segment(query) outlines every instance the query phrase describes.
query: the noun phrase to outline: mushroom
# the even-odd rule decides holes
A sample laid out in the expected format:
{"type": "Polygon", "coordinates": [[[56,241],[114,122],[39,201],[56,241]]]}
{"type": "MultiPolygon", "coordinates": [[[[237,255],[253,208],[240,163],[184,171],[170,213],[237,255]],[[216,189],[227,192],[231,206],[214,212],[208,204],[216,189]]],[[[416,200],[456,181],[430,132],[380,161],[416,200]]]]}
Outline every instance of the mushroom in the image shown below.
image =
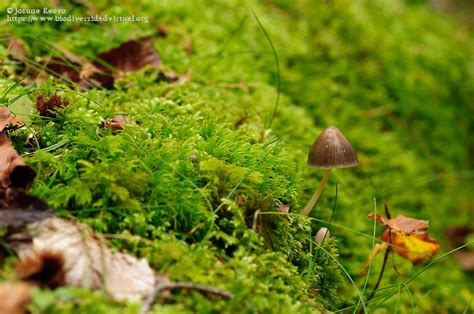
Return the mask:
{"type": "Polygon", "coordinates": [[[329,229],[325,227],[321,227],[316,234],[314,238],[314,241],[319,244],[322,244],[325,240],[330,238],[330,233],[329,229]]]}
{"type": "Polygon", "coordinates": [[[316,203],[326,184],[331,174],[331,170],[337,168],[346,168],[356,166],[358,163],[356,152],[351,144],[343,134],[334,126],[329,126],[316,140],[309,151],[308,158],[308,166],[326,170],[325,171],[324,175],[317,189],[308,203],[301,212],[302,215],[308,215],[316,203]]]}

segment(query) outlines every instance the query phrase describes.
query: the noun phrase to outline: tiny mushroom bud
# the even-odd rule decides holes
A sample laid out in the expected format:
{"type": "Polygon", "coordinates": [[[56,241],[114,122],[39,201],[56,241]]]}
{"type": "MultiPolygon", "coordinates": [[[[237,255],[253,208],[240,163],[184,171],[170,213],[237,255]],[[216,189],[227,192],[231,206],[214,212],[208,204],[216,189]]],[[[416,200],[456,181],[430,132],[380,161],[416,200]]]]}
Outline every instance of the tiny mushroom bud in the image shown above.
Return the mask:
{"type": "Polygon", "coordinates": [[[303,215],[308,215],[316,203],[329,178],[331,173],[331,169],[338,168],[344,168],[356,166],[358,162],[357,156],[355,151],[348,139],[334,126],[329,126],[317,139],[312,146],[308,155],[308,166],[326,170],[325,171],[324,175],[317,189],[310,200],[301,213],[303,215]]]}
{"type": "Polygon", "coordinates": [[[328,228],[324,227],[323,227],[319,229],[314,238],[314,240],[315,242],[320,244],[324,242],[326,240],[330,238],[330,233],[328,228]]]}

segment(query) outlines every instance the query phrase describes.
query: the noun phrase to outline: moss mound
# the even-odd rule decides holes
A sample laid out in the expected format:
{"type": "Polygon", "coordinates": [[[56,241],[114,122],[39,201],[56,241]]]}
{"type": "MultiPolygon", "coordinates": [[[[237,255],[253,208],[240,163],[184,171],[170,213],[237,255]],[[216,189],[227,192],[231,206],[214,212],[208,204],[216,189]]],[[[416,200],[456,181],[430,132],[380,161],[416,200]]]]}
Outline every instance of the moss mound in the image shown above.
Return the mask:
{"type": "MultiPolygon", "coordinates": [[[[42,57],[60,55],[59,46],[89,59],[130,39],[151,35],[161,58],[161,69],[181,74],[192,73],[190,81],[183,84],[171,83],[150,68],[126,74],[112,90],[94,89],[86,91],[51,76],[38,86],[15,86],[1,100],[15,112],[24,114],[28,127],[10,133],[18,151],[29,156],[26,161],[39,173],[31,192],[47,201],[58,215],[73,216],[106,235],[116,248],[147,258],[156,270],[169,273],[171,279],[212,285],[234,293],[230,302],[186,292],[175,293],[154,308],[155,312],[316,312],[326,310],[352,310],[362,292],[367,296],[380,268],[381,260],[374,262],[368,287],[358,273],[365,257],[370,253],[374,231],[366,215],[374,210],[374,198],[378,205],[388,203],[393,212],[430,220],[431,231],[444,247],[443,232],[446,226],[468,221],[473,176],[470,161],[474,84],[472,69],[472,35],[454,21],[439,15],[424,3],[397,1],[386,3],[367,1],[296,2],[221,1],[210,4],[172,1],[144,4],[139,1],[96,5],[100,14],[149,16],[149,23],[3,23],[7,30],[26,43],[30,63],[37,64],[42,57]],[[337,125],[352,142],[359,155],[360,167],[336,171],[310,219],[295,215],[307,201],[323,172],[306,168],[306,151],[322,129],[329,124],[337,125]],[[35,95],[56,93],[70,102],[52,118],[41,117],[31,108],[35,95]],[[333,238],[318,249],[311,240],[320,226],[327,226],[333,209],[337,207],[334,226],[330,227],[333,238]],[[127,114],[129,121],[123,131],[116,132],[104,127],[104,120],[119,114],[127,114]],[[157,24],[168,26],[167,36],[157,35],[157,24]],[[279,211],[281,204],[290,205],[290,216],[279,211]],[[280,61],[277,69],[272,44],[280,61]]],[[[376,298],[366,306],[369,310],[386,309],[458,312],[468,308],[472,293],[468,288],[469,279],[450,256],[435,263],[408,287],[402,284],[421,270],[397,259],[394,263],[403,276],[388,270],[376,298]]],[[[36,293],[32,307],[36,312],[108,312],[124,305],[109,302],[103,294],[68,288],[36,293]]],[[[4,95],[20,78],[9,64],[0,76],[0,95],[4,95]]],[[[69,14],[87,15],[91,9],[74,3],[61,4],[69,14]]],[[[138,307],[129,303],[127,310],[135,313],[138,307]]],[[[35,3],[24,2],[24,7],[36,7],[35,3]]],[[[0,55],[6,54],[6,47],[0,47],[0,55]]]]}

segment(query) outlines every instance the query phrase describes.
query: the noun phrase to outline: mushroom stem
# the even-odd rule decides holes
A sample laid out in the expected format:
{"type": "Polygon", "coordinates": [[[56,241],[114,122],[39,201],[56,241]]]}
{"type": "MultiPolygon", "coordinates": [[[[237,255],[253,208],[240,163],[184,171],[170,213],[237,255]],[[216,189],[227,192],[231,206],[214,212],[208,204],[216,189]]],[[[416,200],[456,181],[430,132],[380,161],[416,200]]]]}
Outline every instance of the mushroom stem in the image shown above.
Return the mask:
{"type": "Polygon", "coordinates": [[[305,207],[301,212],[301,215],[305,215],[305,216],[309,215],[310,212],[316,203],[324,188],[328,181],[331,174],[331,169],[326,169],[323,177],[317,189],[308,203],[305,207]]]}

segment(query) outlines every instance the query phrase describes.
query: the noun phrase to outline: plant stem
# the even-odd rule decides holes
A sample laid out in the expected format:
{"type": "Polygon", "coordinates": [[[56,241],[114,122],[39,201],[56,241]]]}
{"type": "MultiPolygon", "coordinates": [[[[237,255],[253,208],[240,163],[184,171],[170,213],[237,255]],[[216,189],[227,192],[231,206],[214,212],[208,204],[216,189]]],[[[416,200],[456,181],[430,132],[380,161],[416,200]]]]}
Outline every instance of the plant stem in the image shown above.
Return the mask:
{"type": "Polygon", "coordinates": [[[221,297],[226,300],[230,299],[234,296],[230,293],[216,288],[215,287],[198,284],[187,282],[165,282],[157,285],[152,293],[144,302],[140,310],[140,314],[144,314],[148,313],[151,309],[157,298],[162,292],[167,291],[179,289],[189,290],[193,290],[198,291],[204,294],[213,294],[221,297]]]}
{"type": "MultiPolygon", "coordinates": [[[[384,254],[384,258],[381,270],[377,281],[375,285],[370,294],[365,302],[369,304],[370,301],[374,296],[381,282],[386,266],[388,259],[389,254],[391,250],[391,242],[392,244],[391,237],[391,231],[389,231],[389,245],[384,254]]],[[[390,219],[391,217],[387,204],[385,204],[385,212],[387,219],[390,219]]]]}
{"type": "Polygon", "coordinates": [[[326,169],[323,177],[317,189],[308,203],[305,207],[301,212],[301,214],[307,216],[310,212],[316,203],[324,188],[328,181],[331,174],[331,169],[326,169]]]}

